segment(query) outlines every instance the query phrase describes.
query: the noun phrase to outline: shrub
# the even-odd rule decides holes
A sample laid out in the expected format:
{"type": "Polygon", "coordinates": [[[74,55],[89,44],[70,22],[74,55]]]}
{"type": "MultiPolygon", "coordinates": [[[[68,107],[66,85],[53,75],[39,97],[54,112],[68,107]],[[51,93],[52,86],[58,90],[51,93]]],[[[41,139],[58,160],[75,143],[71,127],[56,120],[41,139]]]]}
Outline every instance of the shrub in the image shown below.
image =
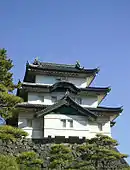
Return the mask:
{"type": "Polygon", "coordinates": [[[26,137],[28,135],[27,132],[26,132],[19,128],[14,127],[7,125],[3,126],[0,126],[0,139],[6,140],[10,140],[15,141],[16,139],[26,137]]]}
{"type": "Polygon", "coordinates": [[[50,157],[50,161],[49,168],[54,169],[62,169],[69,168],[71,166],[73,159],[72,151],[70,147],[62,144],[56,144],[52,146],[50,152],[51,156],[50,157]]]}
{"type": "Polygon", "coordinates": [[[16,140],[12,134],[0,133],[0,139],[5,140],[10,140],[15,141],[16,140]]]}
{"type": "Polygon", "coordinates": [[[36,153],[34,152],[24,152],[20,154],[19,154],[16,159],[17,163],[20,165],[20,169],[29,169],[30,167],[31,170],[34,169],[40,169],[42,164],[43,164],[43,160],[39,159],[36,153]]]}
{"type": "Polygon", "coordinates": [[[11,156],[0,155],[0,170],[19,170],[18,164],[17,163],[15,157],[11,156]]]}

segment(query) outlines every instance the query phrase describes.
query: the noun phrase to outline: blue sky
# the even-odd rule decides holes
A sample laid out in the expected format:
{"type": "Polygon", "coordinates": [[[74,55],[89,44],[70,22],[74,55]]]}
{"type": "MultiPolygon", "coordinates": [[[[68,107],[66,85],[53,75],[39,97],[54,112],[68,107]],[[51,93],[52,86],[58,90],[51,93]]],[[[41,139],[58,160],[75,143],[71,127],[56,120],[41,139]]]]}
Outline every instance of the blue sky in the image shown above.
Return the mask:
{"type": "MultiPolygon", "coordinates": [[[[92,85],[97,86],[111,86],[112,89],[110,93],[102,103],[101,105],[112,106],[119,106],[123,105],[124,109],[123,113],[117,120],[117,124],[112,130],[113,137],[119,141],[119,150],[130,155],[130,134],[129,132],[130,128],[129,124],[130,120],[129,106],[130,102],[130,83],[129,79],[130,57],[130,0],[111,0],[107,1],[101,0],[56,0],[20,0],[0,0],[0,48],[4,47],[8,50],[8,54],[12,59],[14,63],[14,67],[13,71],[14,75],[14,81],[17,82],[19,78],[22,80],[24,75],[26,60],[32,62],[37,55],[40,60],[44,61],[62,63],[67,63],[74,64],[78,59],[83,67],[90,68],[94,68],[99,66],[101,71],[100,72],[94,81],[92,85]]],[[[127,159],[130,163],[130,158],[127,159]]]]}

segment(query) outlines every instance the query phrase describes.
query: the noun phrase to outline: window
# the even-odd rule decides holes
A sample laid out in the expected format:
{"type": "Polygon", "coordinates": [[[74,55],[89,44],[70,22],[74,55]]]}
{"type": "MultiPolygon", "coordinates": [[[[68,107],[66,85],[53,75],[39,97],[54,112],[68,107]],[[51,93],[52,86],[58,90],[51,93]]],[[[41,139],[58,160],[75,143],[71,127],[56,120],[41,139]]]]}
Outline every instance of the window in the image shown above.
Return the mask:
{"type": "Polygon", "coordinates": [[[73,120],[69,119],[71,120],[68,120],[69,124],[69,127],[72,128],[73,128],[73,120]]]}
{"type": "Polygon", "coordinates": [[[52,96],[51,99],[54,104],[57,100],[57,96],[52,96]]]}
{"type": "Polygon", "coordinates": [[[62,77],[62,81],[67,81],[69,79],[66,77],[62,77]]]}
{"type": "Polygon", "coordinates": [[[32,127],[32,119],[27,119],[27,127],[32,127]]]}
{"type": "Polygon", "coordinates": [[[44,96],[40,95],[39,98],[41,102],[44,102],[44,96]]]}
{"type": "Polygon", "coordinates": [[[79,96],[77,99],[77,103],[82,104],[82,100],[79,96]]]}
{"type": "Polygon", "coordinates": [[[69,79],[66,77],[57,77],[56,79],[57,83],[59,81],[67,81],[69,79]]]}
{"type": "Polygon", "coordinates": [[[65,119],[61,119],[62,125],[62,127],[66,127],[66,120],[65,119]]]}
{"type": "Polygon", "coordinates": [[[101,123],[98,123],[98,127],[99,131],[102,131],[103,129],[103,127],[101,123]]]}
{"type": "Polygon", "coordinates": [[[58,77],[56,79],[57,83],[59,81],[61,81],[61,79],[62,78],[58,77]]]}

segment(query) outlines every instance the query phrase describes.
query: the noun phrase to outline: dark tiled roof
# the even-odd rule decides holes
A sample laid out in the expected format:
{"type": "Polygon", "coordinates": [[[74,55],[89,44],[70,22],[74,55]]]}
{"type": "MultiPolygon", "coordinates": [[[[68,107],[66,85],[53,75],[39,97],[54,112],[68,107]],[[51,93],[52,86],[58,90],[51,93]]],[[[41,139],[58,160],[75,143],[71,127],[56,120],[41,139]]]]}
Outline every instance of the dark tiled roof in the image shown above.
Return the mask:
{"type": "MultiPolygon", "coordinates": [[[[89,107],[84,107],[84,109],[86,109],[95,113],[96,115],[97,112],[101,113],[99,112],[104,112],[117,114],[122,112],[123,111],[122,107],[116,107],[118,108],[110,107],[99,107],[95,108],[89,107]]],[[[37,108],[41,109],[39,108],[43,109],[47,107],[50,107],[54,105],[48,105],[40,104],[36,104],[25,102],[23,102],[18,104],[17,103],[16,107],[21,108],[37,108]]]]}
{"type": "Polygon", "coordinates": [[[31,65],[28,61],[26,64],[26,70],[25,74],[24,79],[23,81],[28,82],[34,82],[35,78],[35,75],[47,75],[51,76],[72,77],[81,77],[92,76],[92,80],[91,81],[95,78],[96,74],[99,72],[99,68],[91,69],[86,69],[83,67],[82,67],[77,63],[73,65],[65,64],[61,64],[51,63],[41,62],[37,60],[34,60],[36,61],[32,64],[31,65]]]}
{"type": "Polygon", "coordinates": [[[111,88],[110,90],[110,87],[88,87],[84,88],[80,88],[81,91],[94,92],[101,92],[105,93],[110,92],[111,88]]]}
{"type": "Polygon", "coordinates": [[[76,64],[73,65],[69,64],[61,64],[51,63],[36,61],[35,60],[33,64],[29,64],[29,63],[27,64],[28,68],[40,69],[45,70],[50,70],[55,71],[53,70],[59,71],[72,72],[83,73],[92,74],[96,73],[95,74],[99,72],[99,68],[91,69],[86,69],[82,67],[80,67],[80,65],[76,63],[76,64]]]}
{"type": "Polygon", "coordinates": [[[57,109],[63,107],[61,106],[66,106],[72,108],[74,108],[76,110],[82,115],[86,116],[92,120],[96,118],[97,116],[96,114],[92,112],[87,109],[85,109],[75,102],[70,96],[66,94],[63,98],[59,100],[54,104],[45,108],[46,109],[40,110],[42,111],[37,112],[36,116],[39,117],[43,116],[57,109]]]}
{"type": "Polygon", "coordinates": [[[77,88],[74,84],[67,82],[61,81],[63,82],[58,82],[53,85],[49,86],[50,85],[45,85],[34,83],[24,83],[26,82],[22,83],[23,90],[24,88],[27,89],[27,88],[33,91],[33,90],[37,91],[35,90],[39,91],[38,90],[45,92],[43,91],[47,91],[46,89],[48,89],[48,93],[49,92],[51,92],[61,89],[63,90],[64,89],[66,90],[67,88],[70,92],[74,92],[76,93],[84,91],[87,92],[105,93],[107,93],[111,90],[110,89],[109,87],[91,87],[81,88],[77,88]]]}
{"type": "Polygon", "coordinates": [[[101,106],[103,107],[99,106],[96,108],[89,108],[89,110],[97,112],[115,112],[120,113],[124,110],[123,109],[122,107],[114,107],[116,108],[110,107],[105,107],[101,106]]]}
{"type": "Polygon", "coordinates": [[[111,128],[112,127],[117,123],[115,121],[111,121],[110,124],[111,128]]]}
{"type": "Polygon", "coordinates": [[[47,105],[40,104],[36,104],[25,102],[23,102],[16,105],[17,108],[41,108],[42,109],[47,107],[47,105]]]}

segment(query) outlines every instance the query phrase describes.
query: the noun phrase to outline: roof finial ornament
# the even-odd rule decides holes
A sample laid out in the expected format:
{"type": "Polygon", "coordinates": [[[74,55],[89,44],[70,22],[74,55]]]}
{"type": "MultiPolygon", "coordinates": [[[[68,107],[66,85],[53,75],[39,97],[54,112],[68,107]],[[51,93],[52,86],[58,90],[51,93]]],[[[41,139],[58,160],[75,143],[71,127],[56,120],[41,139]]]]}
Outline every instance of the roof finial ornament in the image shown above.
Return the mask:
{"type": "Polygon", "coordinates": [[[77,59],[75,66],[76,68],[80,68],[80,63],[77,59]]]}
{"type": "Polygon", "coordinates": [[[21,82],[19,78],[18,84],[21,84],[21,82]]]}
{"type": "Polygon", "coordinates": [[[38,65],[39,63],[38,57],[36,57],[33,63],[34,65],[38,65]]]}
{"type": "Polygon", "coordinates": [[[65,96],[69,96],[70,93],[68,89],[67,89],[65,93],[65,96]]]}
{"type": "Polygon", "coordinates": [[[26,66],[27,68],[29,65],[29,63],[27,59],[26,66]]]}
{"type": "Polygon", "coordinates": [[[21,83],[20,78],[17,85],[18,90],[21,86],[21,83]]]}
{"type": "Polygon", "coordinates": [[[75,66],[76,68],[81,69],[81,66],[79,61],[77,59],[75,66]]]}

